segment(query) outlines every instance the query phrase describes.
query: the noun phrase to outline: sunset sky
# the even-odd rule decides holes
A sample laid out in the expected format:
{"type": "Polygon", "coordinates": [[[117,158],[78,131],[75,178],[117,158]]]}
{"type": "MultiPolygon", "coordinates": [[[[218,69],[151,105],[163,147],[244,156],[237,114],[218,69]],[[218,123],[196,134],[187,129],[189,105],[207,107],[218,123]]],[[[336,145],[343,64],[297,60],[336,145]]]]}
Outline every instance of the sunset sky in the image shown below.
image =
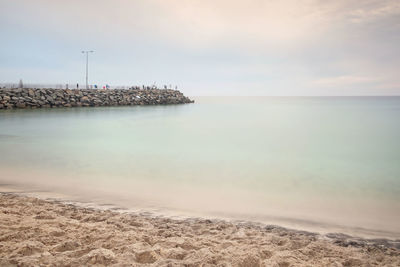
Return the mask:
{"type": "Polygon", "coordinates": [[[90,67],[89,82],[93,84],[130,85],[153,84],[173,84],[189,95],[400,95],[400,1],[368,0],[308,1],[224,0],[36,0],[0,0],[0,82],[17,82],[21,79],[28,83],[85,83],[85,59],[80,50],[95,50],[90,56],[90,67]]]}

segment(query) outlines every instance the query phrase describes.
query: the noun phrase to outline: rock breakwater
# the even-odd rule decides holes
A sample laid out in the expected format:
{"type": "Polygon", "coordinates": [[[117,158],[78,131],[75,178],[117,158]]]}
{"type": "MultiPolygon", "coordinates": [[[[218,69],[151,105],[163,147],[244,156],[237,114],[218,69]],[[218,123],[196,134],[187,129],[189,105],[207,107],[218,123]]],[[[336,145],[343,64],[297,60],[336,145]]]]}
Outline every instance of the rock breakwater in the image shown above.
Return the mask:
{"type": "Polygon", "coordinates": [[[17,89],[0,89],[0,109],[25,108],[43,108],[66,107],[84,107],[107,106],[145,105],[161,105],[176,104],[193,103],[194,101],[185,96],[179,90],[171,90],[151,89],[147,90],[129,89],[96,90],[84,89],[75,90],[65,89],[34,89],[21,88],[17,89]]]}

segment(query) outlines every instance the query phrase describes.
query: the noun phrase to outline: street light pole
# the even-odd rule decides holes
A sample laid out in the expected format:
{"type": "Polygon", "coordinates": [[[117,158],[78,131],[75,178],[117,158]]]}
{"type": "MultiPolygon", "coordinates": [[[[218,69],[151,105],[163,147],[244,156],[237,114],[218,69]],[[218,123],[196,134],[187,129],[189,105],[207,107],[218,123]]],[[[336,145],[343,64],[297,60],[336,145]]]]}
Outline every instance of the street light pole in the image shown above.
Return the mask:
{"type": "Polygon", "coordinates": [[[88,84],[88,57],[89,53],[93,53],[95,51],[82,51],[82,53],[86,54],[86,89],[89,89],[88,84]]]}

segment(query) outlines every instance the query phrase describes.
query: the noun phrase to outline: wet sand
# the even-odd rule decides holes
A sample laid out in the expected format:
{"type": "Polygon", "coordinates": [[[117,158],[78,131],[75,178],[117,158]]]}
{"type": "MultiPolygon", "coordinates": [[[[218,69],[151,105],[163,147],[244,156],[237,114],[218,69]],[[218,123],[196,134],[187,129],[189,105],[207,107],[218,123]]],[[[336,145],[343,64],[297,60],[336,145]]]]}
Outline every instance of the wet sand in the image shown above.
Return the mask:
{"type": "Polygon", "coordinates": [[[266,226],[249,223],[237,223],[199,219],[176,220],[117,211],[85,208],[56,201],[52,201],[3,192],[0,196],[0,266],[16,265],[21,266],[72,266],[93,265],[137,266],[143,264],[154,266],[370,266],[400,266],[400,240],[394,241],[382,239],[371,240],[354,238],[340,234],[321,235],[308,232],[291,230],[276,226],[266,226]]]}

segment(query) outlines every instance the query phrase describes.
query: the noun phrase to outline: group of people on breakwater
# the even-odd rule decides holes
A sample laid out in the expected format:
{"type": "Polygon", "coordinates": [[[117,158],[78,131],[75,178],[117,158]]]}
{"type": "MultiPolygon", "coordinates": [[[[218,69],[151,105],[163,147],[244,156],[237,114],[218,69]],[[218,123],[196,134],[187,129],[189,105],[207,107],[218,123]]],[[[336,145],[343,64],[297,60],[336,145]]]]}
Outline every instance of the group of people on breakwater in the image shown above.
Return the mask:
{"type": "Polygon", "coordinates": [[[33,89],[37,88],[58,89],[131,89],[140,90],[163,89],[171,89],[178,90],[178,86],[172,86],[171,84],[167,85],[165,84],[159,87],[155,83],[151,86],[143,85],[113,86],[108,84],[100,85],[96,84],[84,85],[78,83],[74,84],[68,84],[70,83],[62,84],[24,84],[21,79],[18,84],[16,83],[0,83],[0,89],[6,89],[29,88],[33,89]]]}
{"type": "MultiPolygon", "coordinates": [[[[176,86],[173,88],[170,84],[169,86],[165,85],[164,84],[162,88],[159,88],[155,85],[149,86],[141,85],[143,86],[128,86],[127,89],[143,90],[158,89],[173,89],[177,90],[179,88],[176,86]]],[[[89,88],[87,89],[111,89],[111,86],[107,84],[102,86],[102,87],[95,84],[93,85],[89,85],[89,88]]],[[[69,88],[69,84],[65,84],[65,89],[71,89],[73,88],[69,88]]],[[[76,89],[80,89],[80,86],[78,82],[76,85],[76,89]]],[[[117,86],[115,89],[122,89],[121,86],[117,86]]],[[[122,86],[124,89],[125,87],[126,86],[122,86]]]]}

